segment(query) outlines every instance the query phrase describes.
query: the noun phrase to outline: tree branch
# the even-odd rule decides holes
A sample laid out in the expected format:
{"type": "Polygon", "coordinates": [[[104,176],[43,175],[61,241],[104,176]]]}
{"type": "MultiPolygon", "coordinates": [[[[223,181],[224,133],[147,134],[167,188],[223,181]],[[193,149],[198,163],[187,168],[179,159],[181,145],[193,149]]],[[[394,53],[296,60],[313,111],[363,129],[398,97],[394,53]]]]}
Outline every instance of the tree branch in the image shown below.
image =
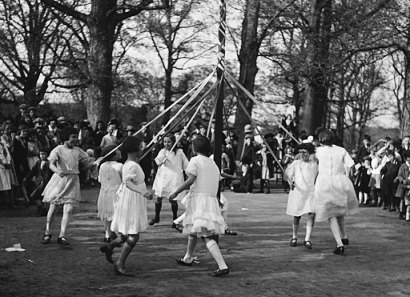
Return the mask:
{"type": "Polygon", "coordinates": [[[135,16],[139,14],[143,11],[147,11],[158,10],[166,9],[170,7],[169,2],[169,0],[161,0],[161,4],[159,4],[155,6],[148,6],[153,3],[153,0],[143,0],[136,6],[124,5],[120,5],[116,7],[116,11],[121,10],[127,10],[127,11],[120,14],[117,14],[114,18],[115,22],[120,22],[131,17],[135,16]]]}
{"type": "Polygon", "coordinates": [[[85,23],[87,22],[87,15],[76,10],[66,5],[61,4],[54,0],[41,0],[44,4],[57,10],[74,18],[85,23]]]}

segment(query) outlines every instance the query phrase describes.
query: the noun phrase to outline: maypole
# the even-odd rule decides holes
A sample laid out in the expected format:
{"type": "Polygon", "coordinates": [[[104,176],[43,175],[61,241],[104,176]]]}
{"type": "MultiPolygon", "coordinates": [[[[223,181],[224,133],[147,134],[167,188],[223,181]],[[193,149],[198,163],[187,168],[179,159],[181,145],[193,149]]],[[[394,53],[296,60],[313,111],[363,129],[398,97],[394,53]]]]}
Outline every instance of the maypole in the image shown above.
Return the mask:
{"type": "Polygon", "coordinates": [[[215,113],[215,132],[214,143],[214,160],[220,169],[221,167],[222,144],[223,124],[223,111],[224,89],[225,56],[226,20],[226,7],[225,0],[220,0],[220,23],[218,33],[219,46],[218,51],[217,78],[218,84],[216,104],[215,113]]]}

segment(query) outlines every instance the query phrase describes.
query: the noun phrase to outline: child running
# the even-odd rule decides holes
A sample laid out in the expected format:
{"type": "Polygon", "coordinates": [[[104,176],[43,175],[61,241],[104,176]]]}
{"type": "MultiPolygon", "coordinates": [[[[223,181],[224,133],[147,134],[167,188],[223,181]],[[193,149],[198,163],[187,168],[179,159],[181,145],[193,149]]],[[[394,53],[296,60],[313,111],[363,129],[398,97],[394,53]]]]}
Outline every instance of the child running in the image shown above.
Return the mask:
{"type": "Polygon", "coordinates": [[[315,148],[311,143],[301,143],[297,149],[300,159],[293,161],[286,170],[286,174],[288,178],[291,187],[286,213],[288,215],[294,216],[292,227],[293,231],[292,238],[290,244],[291,247],[297,247],[297,237],[300,219],[303,214],[308,214],[305,239],[303,244],[305,248],[312,249],[312,243],[309,241],[314,224],[313,201],[315,188],[314,186],[318,171],[318,167],[317,160],[310,157],[314,154],[315,148]]]}
{"type": "Polygon", "coordinates": [[[208,158],[210,151],[210,141],[206,137],[198,135],[193,141],[193,149],[196,154],[190,161],[186,169],[186,172],[188,177],[184,184],[177,188],[174,193],[170,195],[169,200],[175,199],[182,191],[186,190],[190,187],[191,194],[187,206],[186,215],[183,221],[183,233],[188,235],[188,240],[187,251],[184,257],[176,260],[179,265],[191,266],[193,262],[193,253],[197,242],[197,238],[203,238],[209,251],[217,263],[219,268],[208,275],[217,277],[229,274],[229,269],[224,260],[217,242],[219,234],[224,234],[225,230],[225,223],[221,213],[217,197],[218,188],[220,177],[219,170],[214,161],[208,158]]]}
{"type": "Polygon", "coordinates": [[[134,136],[129,136],[124,140],[123,149],[127,154],[127,159],[122,168],[122,183],[117,192],[117,201],[114,210],[113,218],[110,229],[120,235],[110,242],[100,247],[100,251],[104,253],[108,262],[114,263],[114,268],[117,274],[124,276],[134,276],[125,270],[125,262],[128,256],[139,239],[139,233],[145,230],[148,226],[147,211],[147,206],[146,199],[152,199],[152,193],[147,192],[146,185],[144,181],[145,177],[144,173],[138,162],[138,157],[140,144],[138,138],[134,136]],[[124,243],[120,254],[115,264],[112,258],[113,251],[116,246],[124,243]]]}
{"type": "Polygon", "coordinates": [[[119,149],[111,153],[110,152],[115,149],[116,145],[109,145],[103,148],[102,153],[106,160],[100,167],[98,176],[98,180],[101,184],[97,205],[98,211],[98,216],[104,223],[104,228],[105,236],[103,242],[111,242],[111,240],[116,238],[115,234],[111,232],[111,224],[114,213],[114,200],[117,191],[122,182],[121,176],[123,164],[116,161],[122,158],[119,149]]]}
{"type": "Polygon", "coordinates": [[[57,205],[63,205],[63,216],[61,222],[61,228],[57,243],[61,245],[70,245],[66,238],[66,232],[73,209],[78,206],[81,199],[79,176],[79,165],[82,164],[88,166],[88,155],[76,145],[78,144],[78,131],[72,127],[66,127],[62,132],[61,139],[65,144],[59,145],[52,150],[48,159],[50,162],[50,168],[54,173],[45,188],[42,194],[44,203],[50,203],[49,209],[47,215],[46,229],[44,234],[42,244],[48,244],[51,240],[51,227],[54,216],[55,209],[57,205]]]}
{"type": "MultiPolygon", "coordinates": [[[[156,164],[158,165],[158,170],[153,185],[153,189],[157,198],[155,205],[155,216],[149,223],[150,226],[160,221],[160,213],[162,206],[162,199],[169,197],[173,190],[177,188],[184,183],[184,177],[183,172],[187,167],[188,161],[182,149],[178,148],[171,150],[175,142],[175,137],[171,135],[172,136],[165,136],[163,140],[164,148],[160,151],[155,159],[156,164]]],[[[177,219],[178,207],[178,201],[170,200],[173,217],[173,220],[177,219]]],[[[177,229],[177,225],[172,222],[171,228],[177,229]]],[[[180,193],[180,200],[184,197],[185,193],[180,193]]]]}

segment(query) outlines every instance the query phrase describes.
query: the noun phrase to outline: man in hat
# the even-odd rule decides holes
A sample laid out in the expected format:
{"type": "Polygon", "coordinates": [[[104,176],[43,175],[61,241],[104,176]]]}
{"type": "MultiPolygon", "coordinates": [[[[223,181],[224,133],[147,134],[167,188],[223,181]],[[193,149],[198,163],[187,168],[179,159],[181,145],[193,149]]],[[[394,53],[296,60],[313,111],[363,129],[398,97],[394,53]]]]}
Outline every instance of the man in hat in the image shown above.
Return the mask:
{"type": "Polygon", "coordinates": [[[253,134],[247,133],[245,136],[245,142],[241,159],[242,171],[242,175],[243,175],[241,188],[246,192],[251,193],[253,192],[253,182],[254,170],[254,166],[256,159],[256,155],[257,149],[254,144],[253,134]]]}
{"type": "Polygon", "coordinates": [[[134,134],[135,132],[135,130],[133,126],[132,125],[128,125],[125,130],[126,132],[126,136],[130,136],[134,134]]]}
{"type": "Polygon", "coordinates": [[[19,105],[19,113],[15,118],[14,125],[15,127],[19,127],[22,123],[23,125],[24,119],[27,115],[28,117],[28,108],[27,104],[23,104],[19,105]]]}
{"type": "Polygon", "coordinates": [[[42,119],[38,118],[35,120],[40,119],[40,120],[35,122],[35,124],[34,128],[37,135],[37,138],[40,143],[40,146],[48,150],[50,149],[50,142],[48,137],[44,129],[43,122],[42,124],[42,119]]]}
{"type": "Polygon", "coordinates": [[[112,134],[115,138],[116,136],[116,142],[117,144],[121,143],[122,140],[124,135],[123,134],[119,127],[120,125],[119,121],[117,119],[113,118],[108,122],[108,126],[109,130],[111,128],[112,130],[112,134]]]}
{"type": "Polygon", "coordinates": [[[34,120],[38,117],[37,115],[37,111],[36,107],[29,107],[28,110],[28,114],[32,121],[34,122],[34,120]]]}

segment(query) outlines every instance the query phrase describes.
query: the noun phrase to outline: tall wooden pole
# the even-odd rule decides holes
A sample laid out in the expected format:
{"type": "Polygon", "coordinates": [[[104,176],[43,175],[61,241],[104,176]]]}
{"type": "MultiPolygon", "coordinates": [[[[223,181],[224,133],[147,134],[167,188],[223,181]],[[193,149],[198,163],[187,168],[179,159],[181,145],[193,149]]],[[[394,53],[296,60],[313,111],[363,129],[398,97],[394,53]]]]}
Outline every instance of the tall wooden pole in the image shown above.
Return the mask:
{"type": "Polygon", "coordinates": [[[215,114],[214,147],[214,160],[221,170],[222,141],[223,141],[222,135],[223,133],[223,110],[224,90],[225,54],[226,20],[226,5],[225,0],[220,0],[220,24],[218,32],[219,45],[218,56],[217,74],[218,86],[216,104],[215,114]]]}

